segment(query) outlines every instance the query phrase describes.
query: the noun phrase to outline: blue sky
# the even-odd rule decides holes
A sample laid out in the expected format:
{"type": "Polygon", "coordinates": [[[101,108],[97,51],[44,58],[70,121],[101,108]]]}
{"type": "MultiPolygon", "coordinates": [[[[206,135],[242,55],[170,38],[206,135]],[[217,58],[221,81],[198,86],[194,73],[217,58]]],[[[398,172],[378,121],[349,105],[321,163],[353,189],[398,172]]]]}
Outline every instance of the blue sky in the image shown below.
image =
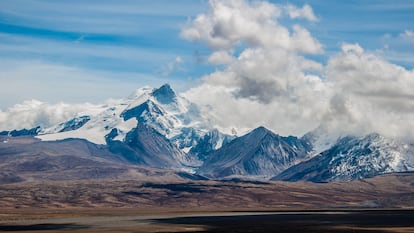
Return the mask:
{"type": "MultiPolygon", "coordinates": [[[[49,102],[99,102],[111,97],[116,98],[126,96],[135,89],[147,85],[156,86],[169,81],[180,92],[198,84],[202,76],[224,67],[208,64],[204,61],[211,51],[205,45],[188,41],[180,36],[181,29],[197,15],[208,11],[208,2],[199,0],[111,1],[89,1],[1,0],[0,5],[0,109],[4,109],[27,99],[36,99],[49,102]]],[[[318,18],[317,22],[300,21],[323,46],[324,53],[311,57],[324,65],[333,54],[339,53],[342,42],[357,43],[365,49],[391,62],[409,69],[414,68],[414,1],[358,0],[348,1],[332,0],[270,1],[276,4],[284,4],[289,3],[300,7],[304,4],[309,4],[318,18]]],[[[281,24],[290,25],[291,21],[281,19],[281,24]]]]}

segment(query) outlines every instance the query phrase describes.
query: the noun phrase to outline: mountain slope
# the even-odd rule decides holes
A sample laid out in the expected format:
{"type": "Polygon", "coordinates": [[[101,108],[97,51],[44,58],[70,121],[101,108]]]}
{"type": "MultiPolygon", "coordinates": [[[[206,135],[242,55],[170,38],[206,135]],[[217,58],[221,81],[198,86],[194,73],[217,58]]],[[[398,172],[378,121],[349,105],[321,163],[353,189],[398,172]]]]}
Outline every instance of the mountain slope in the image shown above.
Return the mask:
{"type": "Polygon", "coordinates": [[[280,174],[274,178],[275,180],[294,181],[302,180],[316,182],[323,182],[349,180],[359,179],[373,177],[381,174],[397,172],[414,171],[414,145],[404,144],[394,140],[387,139],[377,134],[371,134],[363,137],[352,137],[350,136],[339,139],[335,145],[315,157],[290,168],[280,174]]]}
{"type": "MultiPolygon", "coordinates": [[[[60,144],[66,149],[73,145],[76,150],[70,155],[64,154],[69,160],[73,154],[90,155],[92,147],[95,154],[110,160],[133,165],[189,171],[214,179],[222,179],[240,177],[266,179],[270,178],[293,181],[304,180],[319,182],[360,179],[386,173],[410,171],[414,171],[414,145],[405,144],[397,141],[384,138],[377,134],[371,134],[364,137],[346,136],[332,130],[327,125],[321,126],[301,138],[279,136],[264,128],[260,127],[243,136],[236,138],[237,132],[235,128],[231,130],[233,136],[225,134],[213,127],[196,105],[176,94],[170,85],[166,84],[158,88],[141,88],[126,98],[110,101],[101,105],[95,105],[58,124],[45,128],[34,126],[30,129],[13,130],[0,132],[5,144],[14,137],[27,140],[31,137],[40,138],[43,143],[33,143],[32,148],[24,146],[25,153],[32,149],[39,154],[50,153],[52,161],[55,155],[62,155],[58,148],[60,144]]],[[[6,180],[19,180],[19,176],[9,170],[1,175],[6,180]]],[[[11,150],[8,156],[19,155],[19,145],[15,144],[16,148],[2,147],[5,151],[11,150]]],[[[56,162],[49,166],[46,157],[39,157],[41,166],[52,167],[61,166],[56,162]]],[[[73,157],[73,161],[80,160],[73,157]]]]}
{"type": "Polygon", "coordinates": [[[212,152],[219,149],[224,145],[228,144],[229,143],[234,139],[237,137],[228,135],[222,133],[216,129],[212,130],[207,133],[201,138],[199,140],[195,146],[190,149],[189,154],[194,156],[200,160],[200,161],[204,161],[208,159],[212,152]]]}
{"type": "Polygon", "coordinates": [[[90,180],[117,180],[166,181],[173,182],[196,179],[197,178],[183,171],[178,172],[170,169],[161,169],[134,165],[126,161],[125,156],[111,152],[108,147],[94,144],[83,139],[68,139],[59,141],[45,142],[28,136],[10,137],[0,136],[0,184],[15,183],[29,181],[27,182],[67,181],[90,180]]]}
{"type": "Polygon", "coordinates": [[[235,176],[249,176],[265,178],[269,178],[279,173],[302,160],[307,154],[310,149],[310,145],[295,137],[282,137],[277,135],[263,127],[260,127],[241,137],[235,139],[212,153],[199,170],[198,173],[211,178],[223,178],[235,176]]]}
{"type": "MultiPolygon", "coordinates": [[[[145,88],[139,89],[127,98],[114,101],[110,104],[100,106],[85,113],[81,113],[75,118],[40,131],[38,138],[47,141],[60,140],[70,138],[78,138],[85,139],[96,144],[106,145],[107,138],[112,132],[117,131],[117,137],[111,137],[111,140],[124,141],[127,134],[137,127],[138,124],[144,124],[153,129],[164,136],[174,144],[183,152],[188,152],[194,147],[208,134],[216,133],[217,130],[210,128],[201,115],[196,105],[184,98],[176,94],[168,84],[166,84],[158,88],[145,88]]],[[[214,148],[229,141],[230,137],[221,133],[217,133],[221,136],[213,138],[209,141],[214,148]]]]}
{"type": "Polygon", "coordinates": [[[80,117],[76,117],[63,123],[61,123],[53,127],[46,129],[45,129],[38,133],[40,133],[40,134],[59,133],[75,130],[79,129],[80,128],[86,124],[90,119],[90,116],[78,116],[80,117]]]}
{"type": "Polygon", "coordinates": [[[221,135],[213,138],[209,141],[213,146],[225,144],[229,141],[230,136],[221,133],[216,129],[212,129],[204,120],[197,106],[190,102],[186,99],[176,94],[168,84],[166,84],[157,89],[154,89],[151,93],[147,93],[145,98],[139,97],[140,101],[134,101],[121,113],[121,117],[126,121],[133,118],[139,122],[149,126],[154,129],[159,133],[163,135],[173,143],[181,150],[187,153],[208,135],[215,134],[221,135]]]}
{"type": "MultiPolygon", "coordinates": [[[[111,152],[121,155],[128,163],[143,165],[158,168],[169,168],[180,169],[191,164],[191,158],[188,158],[186,154],[180,150],[178,148],[162,135],[150,127],[143,124],[137,124],[139,125],[127,134],[124,141],[112,141],[108,137],[108,144],[111,152]]],[[[115,131],[112,137],[116,137],[115,131]]]]}
{"type": "Polygon", "coordinates": [[[8,137],[7,139],[2,139],[8,143],[0,143],[0,170],[16,177],[21,181],[28,176],[32,179],[55,180],[71,180],[101,178],[113,178],[120,177],[128,173],[128,168],[121,165],[109,151],[85,140],[77,139],[69,139],[57,142],[44,142],[28,137],[20,137],[12,138],[8,137]]]}

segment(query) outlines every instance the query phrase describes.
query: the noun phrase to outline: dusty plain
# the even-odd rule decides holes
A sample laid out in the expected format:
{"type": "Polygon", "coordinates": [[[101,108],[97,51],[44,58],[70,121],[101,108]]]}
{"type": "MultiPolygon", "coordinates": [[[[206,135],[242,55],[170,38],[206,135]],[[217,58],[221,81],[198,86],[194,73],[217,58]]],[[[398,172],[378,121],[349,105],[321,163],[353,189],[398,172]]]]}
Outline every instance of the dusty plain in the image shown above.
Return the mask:
{"type": "Polygon", "coordinates": [[[218,181],[145,182],[133,180],[94,180],[72,181],[25,182],[10,184],[1,184],[0,189],[0,232],[188,232],[414,232],[414,174],[392,174],[359,181],[326,183],[319,184],[300,182],[291,183],[280,182],[218,181]]]}

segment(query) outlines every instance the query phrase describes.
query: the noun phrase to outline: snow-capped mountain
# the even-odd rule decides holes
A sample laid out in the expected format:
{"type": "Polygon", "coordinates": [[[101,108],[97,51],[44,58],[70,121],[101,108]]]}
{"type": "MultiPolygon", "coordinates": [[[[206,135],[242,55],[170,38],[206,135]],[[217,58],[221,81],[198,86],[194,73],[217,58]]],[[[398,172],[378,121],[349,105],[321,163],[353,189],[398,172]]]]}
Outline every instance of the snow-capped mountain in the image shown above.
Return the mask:
{"type": "Polygon", "coordinates": [[[79,116],[77,116],[67,121],[45,129],[42,129],[36,137],[44,141],[51,141],[62,140],[68,138],[72,138],[85,139],[93,143],[100,145],[105,145],[106,143],[105,136],[111,132],[115,127],[119,132],[117,140],[123,140],[127,132],[131,131],[139,123],[134,119],[125,122],[120,115],[127,106],[127,103],[132,100],[126,99],[124,100],[119,100],[110,105],[106,104],[98,106],[85,112],[78,113],[79,116]],[[76,124],[80,127],[74,127],[70,123],[82,122],[82,124],[76,124]],[[82,118],[87,120],[80,121],[75,119],[82,119],[82,118]],[[61,130],[65,127],[70,130],[61,130]]]}
{"type": "Polygon", "coordinates": [[[216,129],[215,129],[211,131],[210,131],[201,138],[195,146],[190,149],[189,154],[194,155],[200,160],[203,161],[207,160],[212,153],[216,150],[220,149],[222,146],[227,144],[237,137],[228,135],[222,133],[216,129]]]}
{"type": "MultiPolygon", "coordinates": [[[[144,134],[145,130],[139,125],[144,125],[164,137],[175,148],[170,148],[166,151],[172,152],[169,156],[176,159],[176,163],[165,162],[175,168],[179,165],[194,167],[201,165],[201,159],[205,158],[202,154],[208,153],[213,149],[217,149],[229,141],[234,137],[222,133],[206,124],[196,105],[184,98],[176,94],[168,84],[166,84],[158,88],[143,88],[136,91],[127,98],[114,101],[110,104],[99,106],[86,112],[79,113],[79,116],[64,122],[48,128],[39,130],[37,137],[44,141],[52,141],[73,138],[85,139],[96,144],[103,145],[107,145],[114,149],[113,145],[121,143],[128,147],[143,157],[151,155],[155,156],[155,154],[144,152],[135,148],[129,141],[132,134],[144,134]],[[200,146],[196,147],[201,142],[204,148],[200,146]],[[189,153],[192,148],[198,148],[189,153]]],[[[166,167],[161,165],[166,161],[153,162],[146,162],[141,157],[142,161],[134,160],[135,162],[158,167],[166,167]]],[[[122,153],[127,153],[127,157],[131,157],[131,153],[124,149],[122,153]]],[[[154,145],[162,148],[163,143],[154,145]]],[[[141,137],[137,136],[141,140],[146,140],[141,137]]],[[[149,137],[151,137],[149,133],[145,133],[149,137]]],[[[150,149],[146,147],[146,152],[150,149]]]]}
{"type": "Polygon", "coordinates": [[[324,151],[329,149],[330,148],[336,143],[337,139],[342,137],[345,136],[341,134],[336,132],[332,132],[325,126],[327,125],[321,125],[315,129],[305,134],[301,139],[306,141],[312,145],[312,151],[309,155],[309,157],[312,157],[319,154],[324,151]]]}
{"type": "Polygon", "coordinates": [[[386,173],[397,172],[414,171],[414,145],[406,144],[374,134],[359,137],[336,134],[326,126],[322,126],[300,138],[291,136],[287,137],[280,136],[263,127],[259,127],[244,135],[238,137],[234,128],[231,136],[211,126],[208,119],[202,115],[197,106],[176,93],[167,83],[158,88],[141,88],[126,98],[110,101],[102,105],[92,105],[86,110],[61,123],[45,128],[34,126],[30,129],[23,129],[0,132],[4,139],[2,143],[8,143],[9,137],[35,137],[51,144],[73,139],[86,140],[102,150],[104,154],[110,154],[111,158],[125,163],[158,168],[174,169],[178,171],[190,171],[213,179],[240,178],[278,179],[291,181],[302,180],[318,182],[359,179],[386,173]]]}
{"type": "Polygon", "coordinates": [[[76,117],[66,122],[62,123],[59,124],[50,128],[45,129],[40,131],[39,134],[61,133],[64,132],[80,129],[78,128],[80,128],[84,125],[90,120],[90,116],[78,116],[80,117],[76,117]]]}
{"type": "Polygon", "coordinates": [[[264,178],[269,178],[298,163],[303,160],[311,149],[311,147],[307,142],[295,137],[283,137],[275,134],[269,130],[263,127],[259,127],[247,134],[234,140],[212,153],[204,163],[202,167],[199,169],[198,173],[211,178],[249,177],[264,178]]]}
{"type": "Polygon", "coordinates": [[[394,140],[385,138],[375,133],[360,137],[348,136],[339,139],[332,147],[309,160],[296,165],[286,170],[274,178],[278,180],[294,181],[301,180],[316,182],[324,182],[350,180],[366,178],[386,173],[414,171],[414,145],[407,144],[394,140]]]}
{"type": "Polygon", "coordinates": [[[205,134],[208,132],[208,127],[204,122],[197,107],[186,99],[180,96],[176,95],[169,85],[165,84],[159,88],[154,90],[150,93],[145,93],[130,104],[120,115],[126,121],[131,119],[135,119],[139,122],[148,125],[170,140],[179,148],[186,152],[196,145],[198,140],[205,134]]]}
{"type": "Polygon", "coordinates": [[[200,137],[208,132],[208,127],[204,124],[196,106],[182,97],[176,95],[169,85],[166,84],[157,89],[147,88],[139,89],[127,98],[114,101],[110,104],[106,104],[92,109],[88,112],[79,113],[79,116],[54,126],[40,130],[38,138],[47,141],[58,140],[71,137],[86,139],[96,144],[106,144],[106,137],[113,129],[117,129],[118,135],[114,140],[124,140],[127,133],[137,126],[138,122],[151,126],[155,130],[169,139],[176,138],[178,139],[173,141],[182,149],[193,146],[188,140],[178,140],[182,134],[188,134],[188,128],[194,129],[200,137]]]}

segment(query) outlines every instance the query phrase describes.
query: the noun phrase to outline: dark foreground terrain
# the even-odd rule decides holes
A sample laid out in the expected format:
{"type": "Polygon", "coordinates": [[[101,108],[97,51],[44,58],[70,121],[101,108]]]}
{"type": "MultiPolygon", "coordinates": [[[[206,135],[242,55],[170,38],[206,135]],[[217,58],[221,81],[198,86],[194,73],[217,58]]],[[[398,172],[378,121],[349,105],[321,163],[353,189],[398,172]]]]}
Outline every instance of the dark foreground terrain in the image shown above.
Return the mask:
{"type": "Polygon", "coordinates": [[[349,182],[318,183],[296,182],[292,183],[275,181],[266,182],[234,180],[230,181],[200,181],[181,179],[169,179],[115,180],[42,181],[27,181],[0,185],[0,232],[42,232],[46,233],[65,232],[234,232],[390,232],[414,232],[414,173],[390,174],[369,179],[349,182]]]}
{"type": "Polygon", "coordinates": [[[219,233],[232,232],[238,233],[257,232],[263,233],[268,232],[280,233],[285,232],[345,232],[414,232],[414,211],[390,210],[370,211],[351,211],[341,212],[337,211],[329,212],[325,211],[307,212],[288,212],[270,213],[266,215],[225,216],[183,217],[158,220],[157,223],[200,225],[207,232],[215,232],[219,233]]]}
{"type": "Polygon", "coordinates": [[[414,173],[405,174],[390,174],[364,180],[348,182],[317,183],[297,182],[282,182],[276,181],[268,182],[246,181],[235,180],[231,181],[218,181],[162,180],[158,181],[126,180],[96,180],[62,181],[24,182],[0,185],[0,209],[53,208],[165,208],[202,209],[218,209],[267,210],[284,209],[289,210],[293,208],[306,209],[335,208],[401,208],[414,207],[414,173]]]}
{"type": "Polygon", "coordinates": [[[348,233],[359,232],[414,232],[414,210],[387,210],[329,211],[325,210],[315,211],[273,212],[183,212],[177,210],[170,210],[166,212],[154,210],[141,211],[135,210],[114,211],[101,209],[94,214],[80,210],[76,212],[49,212],[41,211],[37,214],[30,217],[26,214],[16,213],[12,214],[0,221],[0,232],[46,232],[50,233],[61,232],[161,232],[184,232],[243,233],[252,232],[267,233],[302,232],[306,233],[321,232],[348,233]]]}

